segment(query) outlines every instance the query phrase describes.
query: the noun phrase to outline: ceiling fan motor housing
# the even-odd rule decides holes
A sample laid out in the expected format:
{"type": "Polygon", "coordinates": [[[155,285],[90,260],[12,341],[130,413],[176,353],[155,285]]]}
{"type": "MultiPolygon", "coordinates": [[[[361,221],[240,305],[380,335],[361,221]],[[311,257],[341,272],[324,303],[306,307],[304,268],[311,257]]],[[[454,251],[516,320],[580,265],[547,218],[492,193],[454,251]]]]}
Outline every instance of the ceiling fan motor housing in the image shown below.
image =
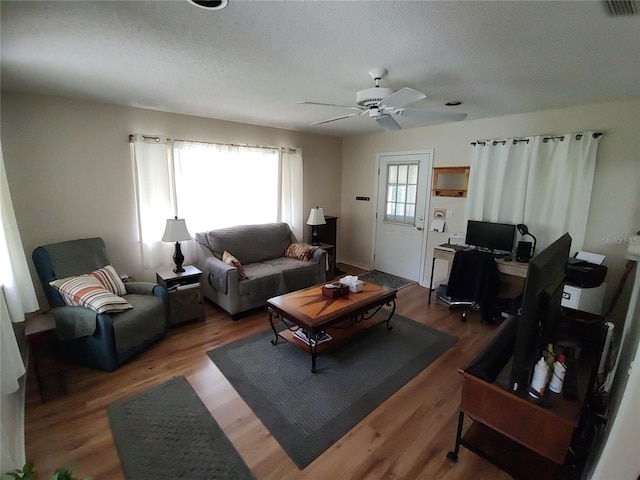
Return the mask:
{"type": "Polygon", "coordinates": [[[394,93],[393,89],[386,87],[374,87],[361,90],[356,93],[356,103],[361,106],[368,107],[373,105],[377,105],[381,100],[394,93]]]}

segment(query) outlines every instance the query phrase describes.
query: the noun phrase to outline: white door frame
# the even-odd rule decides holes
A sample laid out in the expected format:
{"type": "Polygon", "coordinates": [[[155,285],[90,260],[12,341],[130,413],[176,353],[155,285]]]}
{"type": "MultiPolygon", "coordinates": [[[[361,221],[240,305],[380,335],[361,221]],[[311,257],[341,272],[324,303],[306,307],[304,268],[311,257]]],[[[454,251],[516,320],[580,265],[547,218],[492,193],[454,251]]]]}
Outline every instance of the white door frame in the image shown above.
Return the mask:
{"type": "Polygon", "coordinates": [[[427,194],[425,200],[425,209],[423,213],[424,223],[424,227],[422,231],[422,244],[420,256],[419,285],[425,286],[424,278],[428,233],[431,219],[426,215],[430,211],[431,187],[433,171],[433,161],[434,149],[425,149],[423,150],[393,151],[391,152],[380,152],[376,154],[376,167],[378,174],[375,175],[375,186],[373,190],[375,193],[374,197],[375,207],[372,234],[373,241],[370,261],[370,265],[375,265],[375,259],[377,232],[377,222],[379,191],[379,175],[382,157],[393,155],[428,155],[427,187],[427,194]]]}

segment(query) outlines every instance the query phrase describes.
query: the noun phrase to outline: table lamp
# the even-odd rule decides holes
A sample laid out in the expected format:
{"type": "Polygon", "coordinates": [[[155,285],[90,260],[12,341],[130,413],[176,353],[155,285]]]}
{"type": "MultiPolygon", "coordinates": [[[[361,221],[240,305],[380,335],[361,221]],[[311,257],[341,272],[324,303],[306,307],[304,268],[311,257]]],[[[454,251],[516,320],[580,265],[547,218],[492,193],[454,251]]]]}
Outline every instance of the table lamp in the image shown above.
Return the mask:
{"type": "Polygon", "coordinates": [[[177,273],[181,273],[185,271],[182,265],[184,261],[184,257],[181,251],[180,242],[193,239],[187,229],[186,224],[184,219],[180,219],[176,216],[172,219],[167,219],[165,231],[161,241],[175,243],[175,250],[173,258],[176,267],[172,270],[177,273]]]}
{"type": "Polygon", "coordinates": [[[317,226],[326,224],[323,212],[323,208],[317,207],[316,208],[312,208],[308,219],[307,224],[312,226],[312,245],[316,246],[319,245],[318,236],[317,226]]]}

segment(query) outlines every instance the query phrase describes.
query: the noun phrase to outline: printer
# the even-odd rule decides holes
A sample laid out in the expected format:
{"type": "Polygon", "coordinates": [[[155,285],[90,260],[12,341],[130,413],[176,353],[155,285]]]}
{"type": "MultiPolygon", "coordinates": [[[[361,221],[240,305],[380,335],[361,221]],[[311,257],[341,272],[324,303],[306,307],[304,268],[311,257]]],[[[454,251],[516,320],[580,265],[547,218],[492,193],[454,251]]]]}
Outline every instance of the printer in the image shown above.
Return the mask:
{"type": "Polygon", "coordinates": [[[600,286],[604,282],[607,272],[607,267],[604,265],[592,263],[591,262],[574,257],[569,259],[568,262],[565,273],[565,281],[570,284],[584,288],[592,288],[600,286]]]}
{"type": "Polygon", "coordinates": [[[585,252],[578,252],[575,257],[569,259],[567,265],[565,272],[565,282],[562,301],[562,306],[578,310],[586,311],[595,314],[601,315],[606,287],[605,279],[607,272],[607,267],[601,263],[604,261],[604,256],[585,252]]]}

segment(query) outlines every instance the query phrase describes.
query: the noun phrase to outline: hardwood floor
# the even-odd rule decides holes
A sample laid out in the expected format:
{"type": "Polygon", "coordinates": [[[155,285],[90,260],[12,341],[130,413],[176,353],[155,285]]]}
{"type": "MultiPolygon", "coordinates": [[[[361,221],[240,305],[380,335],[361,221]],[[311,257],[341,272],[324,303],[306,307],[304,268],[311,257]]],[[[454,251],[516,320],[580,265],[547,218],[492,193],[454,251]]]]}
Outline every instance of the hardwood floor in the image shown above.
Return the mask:
{"type": "MultiPolygon", "coordinates": [[[[458,464],[448,460],[445,455],[454,445],[462,381],[456,369],[464,367],[493,335],[497,327],[481,324],[477,314],[471,313],[467,323],[459,322],[459,314],[435,303],[427,304],[427,289],[415,285],[400,290],[397,301],[397,313],[456,336],[459,342],[376,409],[304,470],[299,470],[206,355],[207,351],[269,327],[266,311],[251,312],[235,322],[222,310],[207,301],[205,321],[188,323],[173,328],[164,339],[116,371],[109,373],[73,366],[66,372],[67,395],[41,403],[33,373],[27,378],[26,435],[27,458],[34,461],[41,478],[48,478],[56,467],[73,465],[76,476],[88,476],[95,480],[124,480],[106,415],[106,407],[111,403],[179,375],[186,377],[258,479],[454,479],[496,480],[512,478],[465,449],[461,449],[458,464]]],[[[355,269],[340,265],[348,273],[359,273],[355,269]]]]}

